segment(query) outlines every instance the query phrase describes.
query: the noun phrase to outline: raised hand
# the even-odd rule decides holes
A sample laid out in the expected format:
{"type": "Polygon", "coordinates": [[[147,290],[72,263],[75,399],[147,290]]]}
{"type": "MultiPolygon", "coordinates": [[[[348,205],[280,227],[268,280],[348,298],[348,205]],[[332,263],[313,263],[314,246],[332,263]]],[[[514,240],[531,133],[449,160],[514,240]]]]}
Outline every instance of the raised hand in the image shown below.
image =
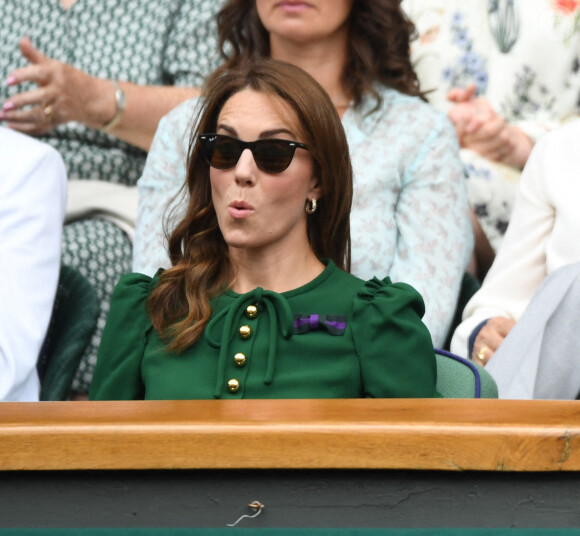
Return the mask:
{"type": "Polygon", "coordinates": [[[26,82],[36,83],[36,88],[18,94],[10,98],[3,103],[0,119],[8,122],[10,127],[29,134],[42,134],[57,125],[71,121],[77,121],[93,128],[99,128],[106,124],[114,115],[116,111],[113,85],[109,80],[96,78],[65,63],[48,58],[33,46],[28,37],[24,37],[20,43],[20,49],[23,56],[29,61],[29,65],[15,70],[8,76],[7,84],[13,86],[26,82]]]}

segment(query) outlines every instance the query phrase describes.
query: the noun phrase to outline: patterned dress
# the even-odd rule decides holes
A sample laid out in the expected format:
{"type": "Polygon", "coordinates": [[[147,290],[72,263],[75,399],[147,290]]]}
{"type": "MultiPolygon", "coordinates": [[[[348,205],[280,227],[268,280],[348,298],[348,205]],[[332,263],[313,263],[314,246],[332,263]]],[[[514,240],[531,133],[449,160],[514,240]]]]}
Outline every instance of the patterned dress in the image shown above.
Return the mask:
{"type": "MultiPolygon", "coordinates": [[[[493,108],[510,123],[518,127],[534,140],[578,114],[580,93],[580,2],[575,0],[437,0],[403,0],[402,6],[417,26],[419,34],[412,47],[412,57],[424,90],[431,90],[427,98],[439,109],[447,111],[451,105],[445,98],[451,88],[475,83],[478,95],[486,97],[493,108]]],[[[461,155],[465,168],[469,199],[494,249],[499,247],[509,221],[521,170],[492,162],[469,150],[463,149],[461,155]]]]}
{"type": "MultiPolygon", "coordinates": [[[[220,3],[210,0],[78,0],[67,10],[63,9],[60,0],[0,0],[3,17],[0,44],[0,104],[11,96],[33,86],[7,87],[4,82],[10,72],[28,63],[20,54],[18,44],[23,35],[29,36],[34,46],[47,56],[70,64],[94,76],[149,85],[201,85],[204,76],[212,70],[216,62],[216,31],[212,23],[220,3]]],[[[73,384],[75,390],[87,392],[112,291],[120,276],[129,270],[131,263],[131,241],[122,230],[109,221],[93,218],[70,223],[65,226],[63,262],[80,270],[93,284],[100,298],[102,308],[98,326],[73,384]]],[[[145,152],[113,137],[75,122],[71,122],[55,128],[40,138],[59,150],[66,164],[69,179],[100,180],[134,186],[141,174],[146,156],[145,152]]]]}

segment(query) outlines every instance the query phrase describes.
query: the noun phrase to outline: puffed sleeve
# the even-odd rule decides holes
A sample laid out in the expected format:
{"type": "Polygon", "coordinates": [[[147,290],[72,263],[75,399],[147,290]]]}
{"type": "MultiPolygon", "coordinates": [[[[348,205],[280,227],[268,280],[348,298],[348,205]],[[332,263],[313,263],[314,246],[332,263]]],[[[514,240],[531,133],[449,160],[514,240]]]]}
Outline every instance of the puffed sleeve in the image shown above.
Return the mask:
{"type": "Polygon", "coordinates": [[[423,299],[414,288],[404,283],[392,284],[389,278],[382,280],[375,278],[366,283],[358,293],[354,303],[352,328],[356,351],[360,359],[363,387],[366,396],[400,398],[438,397],[436,390],[436,361],[429,331],[421,320],[425,310],[423,299]]]}
{"type": "Polygon", "coordinates": [[[96,366],[90,390],[90,400],[127,400],[144,399],[144,388],[141,378],[141,364],[145,348],[147,333],[151,325],[145,306],[152,284],[152,278],[146,275],[133,273],[122,276],[113,293],[109,313],[100,344],[96,366]]]}

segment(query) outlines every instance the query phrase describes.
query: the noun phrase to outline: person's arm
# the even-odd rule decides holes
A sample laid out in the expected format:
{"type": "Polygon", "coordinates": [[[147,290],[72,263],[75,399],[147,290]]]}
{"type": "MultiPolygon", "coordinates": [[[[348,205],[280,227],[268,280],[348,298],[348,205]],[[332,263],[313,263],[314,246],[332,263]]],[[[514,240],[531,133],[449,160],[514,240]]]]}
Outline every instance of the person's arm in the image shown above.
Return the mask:
{"type": "Polygon", "coordinates": [[[145,150],[149,150],[160,119],[171,110],[184,101],[199,95],[201,89],[188,87],[168,86],[141,86],[127,82],[118,82],[125,95],[126,107],[118,124],[109,132],[119,138],[145,150]]]}
{"type": "Polygon", "coordinates": [[[110,310],[100,344],[97,361],[90,389],[90,400],[135,400],[144,398],[145,390],[141,376],[141,365],[147,340],[147,332],[152,327],[146,308],[146,303],[152,284],[152,278],[141,274],[128,274],[122,276],[113,293],[110,306],[110,310]]]}
{"type": "Polygon", "coordinates": [[[416,290],[404,283],[391,284],[389,277],[382,280],[375,278],[364,285],[355,298],[352,325],[352,333],[357,354],[360,360],[361,372],[365,396],[402,398],[407,397],[437,397],[436,386],[436,362],[430,334],[425,325],[421,321],[425,308],[422,298],[416,290]]]}
{"type": "Polygon", "coordinates": [[[466,305],[463,315],[463,321],[454,333],[451,344],[451,351],[465,357],[471,357],[479,352],[484,345],[491,349],[486,353],[485,362],[493,355],[493,347],[497,348],[507,333],[505,322],[500,321],[481,329],[473,342],[472,356],[468,355],[468,340],[474,329],[484,320],[500,317],[509,321],[517,321],[547,273],[546,260],[546,249],[554,223],[554,209],[546,192],[544,184],[552,178],[548,170],[551,164],[545,154],[545,145],[541,142],[532,153],[523,173],[509,226],[494,262],[481,288],[466,305]]]}
{"type": "MultiPolygon", "coordinates": [[[[119,110],[120,101],[113,81],[92,76],[67,64],[46,57],[32,45],[26,36],[20,44],[22,54],[31,64],[17,69],[8,76],[7,83],[12,86],[32,81],[38,85],[32,90],[20,93],[5,101],[0,116],[11,128],[29,134],[39,135],[65,122],[76,121],[95,129],[101,129],[110,123],[119,110]]],[[[119,138],[148,151],[160,118],[181,102],[200,93],[199,88],[170,86],[142,86],[118,80],[118,84],[124,95],[124,111],[120,114],[118,122],[109,132],[119,138]]]]}
{"type": "Polygon", "coordinates": [[[0,127],[0,401],[33,401],[39,398],[39,384],[36,368],[38,357],[50,320],[59,277],[61,251],[62,229],[66,199],[66,171],[61,158],[55,150],[48,146],[21,134],[0,127]]]}
{"type": "Polygon", "coordinates": [[[133,251],[133,271],[152,275],[161,267],[168,268],[170,264],[166,248],[164,230],[167,219],[171,214],[171,208],[175,207],[176,212],[170,220],[175,221],[178,216],[183,214],[179,212],[179,203],[172,203],[185,182],[187,150],[198,99],[192,99],[181,104],[161,120],[149,153],[142,176],[138,181],[139,203],[133,251]]]}
{"type": "Polygon", "coordinates": [[[421,112],[424,118],[420,126],[425,130],[423,139],[412,148],[412,155],[404,171],[402,188],[396,207],[395,219],[398,232],[395,256],[389,275],[393,281],[402,281],[410,284],[420,292],[426,304],[426,313],[424,321],[432,334],[434,346],[442,346],[453,317],[463,275],[472,252],[473,242],[463,170],[454,129],[445,115],[426,107],[421,112]]]}

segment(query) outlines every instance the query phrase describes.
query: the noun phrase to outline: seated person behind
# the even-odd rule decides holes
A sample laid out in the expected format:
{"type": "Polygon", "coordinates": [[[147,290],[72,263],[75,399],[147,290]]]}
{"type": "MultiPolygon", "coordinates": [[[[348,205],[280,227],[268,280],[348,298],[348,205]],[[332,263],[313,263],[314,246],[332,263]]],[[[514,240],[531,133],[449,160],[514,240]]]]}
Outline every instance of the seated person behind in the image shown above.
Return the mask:
{"type": "Polygon", "coordinates": [[[46,144],[18,132],[0,127],[0,350],[0,401],[38,401],[40,388],[36,365],[51,317],[59,277],[63,223],[66,199],[66,173],[64,163],[58,152],[46,144]]]}
{"type": "Polygon", "coordinates": [[[77,270],[88,279],[99,297],[100,313],[95,332],[84,352],[73,382],[74,398],[87,396],[112,292],[121,275],[130,271],[138,194],[135,184],[142,171],[159,119],[180,102],[200,93],[196,88],[217,65],[212,52],[216,47],[214,20],[220,4],[214,0],[141,0],[137,1],[99,0],[27,0],[23,2],[0,0],[0,11],[4,14],[0,44],[0,123],[25,133],[37,136],[57,149],[65,162],[68,179],[66,223],[63,233],[62,262],[77,270]]]}
{"type": "Polygon", "coordinates": [[[352,196],[352,173],[345,133],[331,100],[319,84],[297,67],[267,59],[245,69],[217,72],[208,83],[200,115],[191,138],[187,173],[188,209],[168,239],[172,267],[152,278],[138,273],[124,276],[115,290],[91,388],[91,400],[140,399],[418,397],[436,397],[436,363],[430,334],[421,320],[425,307],[419,294],[410,285],[375,279],[365,282],[347,273],[350,262],[349,216],[352,196]]]}
{"type": "Polygon", "coordinates": [[[431,104],[448,113],[455,126],[462,149],[461,158],[464,163],[468,196],[473,210],[478,276],[484,276],[502,241],[511,216],[521,172],[535,143],[547,132],[564,124],[579,113],[580,72],[578,66],[578,53],[580,45],[579,3],[541,0],[471,0],[402,0],[403,8],[416,25],[418,34],[412,45],[412,57],[418,76],[431,104]]]}
{"type": "Polygon", "coordinates": [[[462,322],[455,331],[451,345],[452,352],[470,357],[487,368],[497,382],[500,398],[575,399],[580,392],[580,370],[576,357],[578,345],[577,312],[580,299],[580,214],[577,209],[578,179],[580,160],[576,147],[580,134],[580,119],[548,134],[537,143],[523,172],[510,224],[497,256],[481,288],[465,307],[462,322]]]}

